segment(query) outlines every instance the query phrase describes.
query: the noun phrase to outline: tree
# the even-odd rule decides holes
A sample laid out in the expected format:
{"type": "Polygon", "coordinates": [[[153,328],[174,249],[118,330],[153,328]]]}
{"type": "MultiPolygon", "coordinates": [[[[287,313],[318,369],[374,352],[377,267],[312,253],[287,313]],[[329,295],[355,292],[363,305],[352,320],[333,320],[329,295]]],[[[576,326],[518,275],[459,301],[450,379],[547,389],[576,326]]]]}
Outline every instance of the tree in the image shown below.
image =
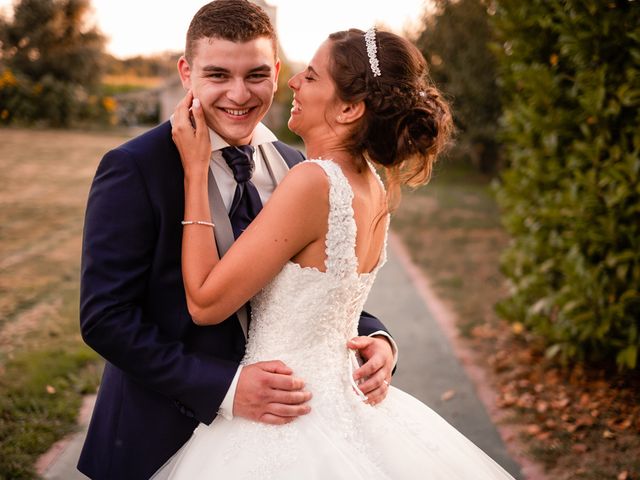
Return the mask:
{"type": "Polygon", "coordinates": [[[20,81],[8,102],[20,97],[11,113],[26,112],[23,102],[38,102],[38,108],[31,108],[25,120],[46,119],[55,124],[65,125],[79,115],[91,93],[95,92],[100,82],[103,63],[103,54],[105,39],[95,26],[87,24],[86,17],[90,10],[90,0],[21,0],[15,6],[13,20],[2,19],[2,58],[5,68],[20,81]]]}
{"type": "Polygon", "coordinates": [[[453,101],[454,117],[458,131],[457,143],[471,157],[472,163],[485,173],[494,172],[498,166],[499,150],[496,136],[498,119],[501,111],[501,107],[496,78],[496,57],[490,49],[490,43],[494,41],[492,30],[489,24],[488,2],[484,0],[436,0],[435,11],[426,15],[424,27],[416,43],[430,63],[432,79],[453,101]]]}
{"type": "Polygon", "coordinates": [[[637,368],[640,345],[640,96],[640,8],[632,0],[569,0],[549,2],[545,0],[498,0],[494,21],[501,41],[500,74],[504,94],[503,135],[508,162],[498,192],[504,223],[514,240],[504,256],[503,267],[512,284],[512,295],[498,307],[503,317],[522,322],[549,342],[549,354],[560,354],[566,359],[604,360],[614,358],[620,368],[637,368]]]}
{"type": "Polygon", "coordinates": [[[102,60],[105,38],[95,27],[86,25],[86,17],[91,8],[89,0],[23,0],[15,6],[13,25],[8,28],[7,43],[4,47],[6,61],[10,66],[36,80],[50,74],[59,81],[73,83],[89,87],[98,86],[102,69],[102,60]]]}

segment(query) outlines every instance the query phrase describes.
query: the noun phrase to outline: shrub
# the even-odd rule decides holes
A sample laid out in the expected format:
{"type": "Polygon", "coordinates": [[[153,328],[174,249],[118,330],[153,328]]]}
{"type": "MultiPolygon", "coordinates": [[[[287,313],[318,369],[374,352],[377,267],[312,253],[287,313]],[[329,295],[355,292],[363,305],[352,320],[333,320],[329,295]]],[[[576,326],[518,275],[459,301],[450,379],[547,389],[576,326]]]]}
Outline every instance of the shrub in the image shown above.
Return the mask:
{"type": "Polygon", "coordinates": [[[19,72],[15,72],[8,68],[0,69],[0,124],[20,124],[25,125],[40,123],[57,127],[74,125],[88,120],[94,122],[106,123],[112,121],[114,113],[113,98],[106,96],[99,96],[89,95],[82,86],[62,81],[47,74],[36,82],[19,72]]]}
{"type": "Polygon", "coordinates": [[[512,284],[511,296],[497,307],[506,319],[520,321],[549,341],[549,355],[560,354],[563,359],[605,360],[614,358],[619,368],[636,368],[638,364],[640,309],[640,26],[640,9],[633,1],[569,0],[550,2],[544,0],[499,0],[493,21],[502,44],[499,50],[503,99],[502,134],[509,163],[497,188],[505,225],[513,239],[503,259],[503,268],[512,284]]]}

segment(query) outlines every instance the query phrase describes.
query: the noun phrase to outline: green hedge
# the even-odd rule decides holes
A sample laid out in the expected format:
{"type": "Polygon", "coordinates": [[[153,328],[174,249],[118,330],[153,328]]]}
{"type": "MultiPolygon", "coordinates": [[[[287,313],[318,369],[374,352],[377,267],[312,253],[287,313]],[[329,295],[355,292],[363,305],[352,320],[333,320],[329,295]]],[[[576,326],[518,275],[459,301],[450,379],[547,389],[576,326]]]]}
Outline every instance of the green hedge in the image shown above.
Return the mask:
{"type": "Polygon", "coordinates": [[[597,361],[615,360],[620,369],[638,367],[640,299],[640,6],[637,1],[592,1],[498,0],[493,21],[500,43],[498,50],[503,97],[502,135],[509,163],[497,188],[505,225],[513,239],[503,258],[503,267],[512,285],[510,297],[498,305],[498,311],[508,320],[520,322],[549,341],[549,355],[560,354],[564,360],[575,359],[597,361]]]}

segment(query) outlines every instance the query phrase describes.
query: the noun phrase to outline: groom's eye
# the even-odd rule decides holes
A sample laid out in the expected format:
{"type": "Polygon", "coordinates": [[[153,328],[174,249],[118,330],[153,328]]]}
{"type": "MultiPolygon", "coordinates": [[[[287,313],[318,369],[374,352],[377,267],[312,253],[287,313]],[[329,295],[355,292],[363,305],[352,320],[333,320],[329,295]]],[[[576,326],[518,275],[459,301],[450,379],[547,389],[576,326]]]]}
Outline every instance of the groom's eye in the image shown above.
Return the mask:
{"type": "Polygon", "coordinates": [[[249,75],[248,79],[251,80],[262,80],[268,78],[269,78],[269,74],[263,73],[255,73],[250,75],[249,75]]]}

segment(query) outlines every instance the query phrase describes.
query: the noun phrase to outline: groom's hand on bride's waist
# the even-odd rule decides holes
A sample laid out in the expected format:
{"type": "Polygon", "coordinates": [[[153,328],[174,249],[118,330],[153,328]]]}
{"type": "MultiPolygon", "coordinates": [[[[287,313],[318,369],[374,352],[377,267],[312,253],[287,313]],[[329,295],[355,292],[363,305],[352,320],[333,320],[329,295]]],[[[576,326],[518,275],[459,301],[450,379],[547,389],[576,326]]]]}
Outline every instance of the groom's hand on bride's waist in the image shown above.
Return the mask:
{"type": "Polygon", "coordinates": [[[311,393],[304,390],[305,385],[303,380],[294,376],[292,370],[282,362],[276,360],[274,361],[260,362],[242,367],[235,394],[233,409],[233,415],[269,424],[284,424],[289,423],[297,418],[310,412],[310,407],[308,403],[311,398],[311,393]]]}
{"type": "Polygon", "coordinates": [[[354,379],[358,384],[359,389],[367,398],[367,403],[374,405],[380,403],[387,395],[395,360],[393,350],[390,343],[385,337],[379,336],[359,336],[350,340],[347,345],[350,349],[357,350],[360,356],[364,361],[363,365],[353,372],[354,379]]]}

